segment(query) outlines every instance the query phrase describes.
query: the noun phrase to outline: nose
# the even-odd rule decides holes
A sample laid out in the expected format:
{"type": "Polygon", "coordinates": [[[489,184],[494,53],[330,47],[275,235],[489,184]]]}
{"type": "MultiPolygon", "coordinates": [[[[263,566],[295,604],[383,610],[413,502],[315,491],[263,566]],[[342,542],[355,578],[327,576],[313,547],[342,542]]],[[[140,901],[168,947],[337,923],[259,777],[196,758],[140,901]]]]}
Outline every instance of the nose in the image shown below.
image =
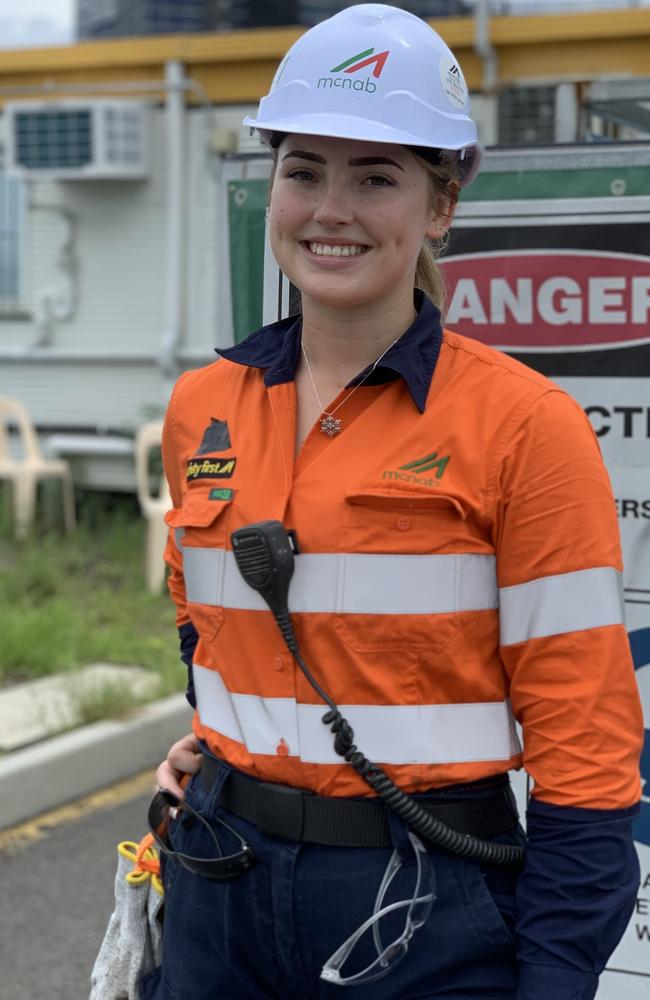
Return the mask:
{"type": "Polygon", "coordinates": [[[331,180],[320,187],[318,202],[314,211],[314,219],[325,227],[332,227],[343,224],[349,224],[353,219],[354,215],[351,200],[348,193],[341,184],[331,180]]]}

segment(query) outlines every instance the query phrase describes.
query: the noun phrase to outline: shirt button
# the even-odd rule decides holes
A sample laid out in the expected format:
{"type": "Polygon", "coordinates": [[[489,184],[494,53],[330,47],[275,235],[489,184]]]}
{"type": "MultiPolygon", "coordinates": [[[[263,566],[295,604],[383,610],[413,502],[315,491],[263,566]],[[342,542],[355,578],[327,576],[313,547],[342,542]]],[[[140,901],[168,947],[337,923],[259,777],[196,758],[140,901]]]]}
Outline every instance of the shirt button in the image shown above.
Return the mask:
{"type": "Polygon", "coordinates": [[[409,518],[405,517],[400,517],[396,519],[396,525],[397,529],[401,531],[405,531],[409,529],[411,523],[409,518]]]}
{"type": "Polygon", "coordinates": [[[288,745],[282,737],[278,743],[276,749],[276,754],[280,756],[285,757],[289,755],[289,749],[288,745]]]}
{"type": "Polygon", "coordinates": [[[274,656],[273,661],[273,666],[276,671],[281,671],[284,665],[282,656],[278,654],[274,656]]]}

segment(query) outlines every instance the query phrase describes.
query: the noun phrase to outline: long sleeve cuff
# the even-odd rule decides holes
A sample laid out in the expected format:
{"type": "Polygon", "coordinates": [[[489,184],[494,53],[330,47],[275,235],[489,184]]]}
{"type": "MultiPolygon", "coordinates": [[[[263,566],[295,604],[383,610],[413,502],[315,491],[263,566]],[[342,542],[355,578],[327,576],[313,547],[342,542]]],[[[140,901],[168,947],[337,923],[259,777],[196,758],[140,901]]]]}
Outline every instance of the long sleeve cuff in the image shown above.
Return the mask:
{"type": "Polygon", "coordinates": [[[583,972],[567,967],[560,967],[522,963],[519,968],[518,988],[515,1000],[567,1000],[591,1000],[595,997],[598,985],[598,976],[592,973],[583,972]]]}
{"type": "Polygon", "coordinates": [[[193,680],[192,663],[193,656],[198,640],[198,634],[191,620],[178,628],[180,644],[180,649],[181,659],[187,668],[187,679],[186,698],[192,708],[196,708],[196,699],[193,680]]]}
{"type": "Polygon", "coordinates": [[[588,809],[556,806],[532,799],[527,810],[527,845],[525,866],[517,886],[517,920],[518,956],[521,970],[518,1000],[591,1000],[596,992],[598,976],[621,938],[633,910],[639,883],[639,863],[633,839],[632,824],[638,812],[638,805],[618,810],[588,809]]]}

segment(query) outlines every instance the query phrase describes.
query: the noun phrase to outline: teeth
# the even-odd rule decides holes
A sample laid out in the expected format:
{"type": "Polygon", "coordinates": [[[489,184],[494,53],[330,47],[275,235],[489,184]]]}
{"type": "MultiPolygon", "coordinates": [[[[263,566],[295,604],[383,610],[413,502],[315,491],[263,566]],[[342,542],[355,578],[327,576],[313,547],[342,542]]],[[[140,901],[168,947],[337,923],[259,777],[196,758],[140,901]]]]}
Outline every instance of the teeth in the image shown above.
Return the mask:
{"type": "Polygon", "coordinates": [[[367,247],[360,245],[327,245],[311,242],[308,244],[311,252],[318,255],[331,256],[355,256],[365,251],[367,247]]]}

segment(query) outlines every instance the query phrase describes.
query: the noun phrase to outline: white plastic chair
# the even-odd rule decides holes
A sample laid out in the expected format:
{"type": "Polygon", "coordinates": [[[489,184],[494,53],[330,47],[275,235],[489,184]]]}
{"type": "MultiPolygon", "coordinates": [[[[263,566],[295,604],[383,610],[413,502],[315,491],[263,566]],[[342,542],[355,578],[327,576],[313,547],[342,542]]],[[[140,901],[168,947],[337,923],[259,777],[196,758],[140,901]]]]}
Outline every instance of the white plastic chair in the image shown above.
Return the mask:
{"type": "Polygon", "coordinates": [[[141,426],[137,432],[135,444],[135,461],[138,498],[143,515],[147,522],[145,566],[145,577],[148,590],[153,593],[160,593],[165,577],[164,553],[168,531],[163,519],[166,512],[173,506],[164,474],[161,475],[158,494],[152,494],[150,487],[149,460],[152,449],[160,450],[163,421],[152,421],[141,426]]]}
{"type": "Polygon", "coordinates": [[[34,525],[38,482],[50,478],[59,478],[62,483],[62,493],[64,524],[66,531],[75,531],[76,520],[73,483],[69,463],[63,459],[48,459],[43,456],[35,429],[24,405],[17,400],[9,397],[0,397],[0,479],[11,482],[14,532],[17,538],[26,536],[34,525]],[[10,443],[9,428],[12,424],[17,429],[20,441],[21,451],[20,457],[14,457],[10,443]]]}

